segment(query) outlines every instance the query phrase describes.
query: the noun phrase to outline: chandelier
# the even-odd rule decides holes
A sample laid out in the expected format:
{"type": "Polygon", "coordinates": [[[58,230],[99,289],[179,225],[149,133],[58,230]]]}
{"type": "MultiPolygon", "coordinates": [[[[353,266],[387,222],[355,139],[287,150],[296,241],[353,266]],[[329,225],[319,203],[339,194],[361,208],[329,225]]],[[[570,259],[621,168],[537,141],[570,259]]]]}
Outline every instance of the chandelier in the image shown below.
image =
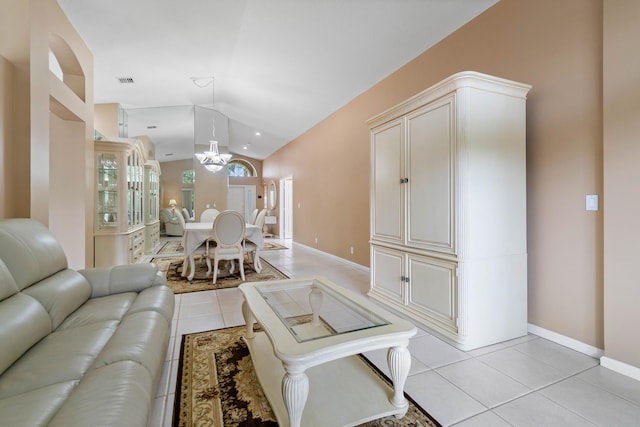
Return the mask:
{"type": "Polygon", "coordinates": [[[213,139],[209,141],[209,150],[202,153],[196,153],[195,156],[206,169],[211,172],[217,172],[223,169],[228,163],[232,156],[233,155],[227,153],[219,154],[218,143],[216,139],[215,124],[215,117],[216,113],[214,105],[214,78],[210,77],[210,83],[201,86],[198,81],[203,79],[191,78],[194,84],[199,87],[204,87],[211,83],[212,89],[212,106],[213,110],[212,123],[212,133],[213,139]]]}
{"type": "MultiPolygon", "coordinates": [[[[231,154],[220,154],[218,148],[218,141],[212,139],[210,142],[209,150],[202,153],[197,153],[195,154],[198,159],[203,166],[209,171],[213,172],[217,172],[227,165],[232,156],[231,154]]],[[[215,133],[214,136],[215,139],[215,133]]]]}

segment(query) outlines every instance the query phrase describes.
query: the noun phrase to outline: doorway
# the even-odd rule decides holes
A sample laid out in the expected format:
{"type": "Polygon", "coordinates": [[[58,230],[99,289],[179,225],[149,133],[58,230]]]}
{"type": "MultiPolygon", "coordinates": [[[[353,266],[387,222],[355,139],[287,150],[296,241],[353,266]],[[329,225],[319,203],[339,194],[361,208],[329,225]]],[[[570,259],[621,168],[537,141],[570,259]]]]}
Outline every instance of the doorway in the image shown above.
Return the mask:
{"type": "Polygon", "coordinates": [[[288,177],[280,180],[280,200],[282,201],[280,205],[280,219],[281,217],[279,234],[285,239],[293,239],[293,177],[288,177]]]}
{"type": "Polygon", "coordinates": [[[229,185],[228,190],[227,205],[228,209],[236,211],[240,213],[244,216],[245,220],[249,219],[251,214],[256,207],[256,185],[229,185]]]}

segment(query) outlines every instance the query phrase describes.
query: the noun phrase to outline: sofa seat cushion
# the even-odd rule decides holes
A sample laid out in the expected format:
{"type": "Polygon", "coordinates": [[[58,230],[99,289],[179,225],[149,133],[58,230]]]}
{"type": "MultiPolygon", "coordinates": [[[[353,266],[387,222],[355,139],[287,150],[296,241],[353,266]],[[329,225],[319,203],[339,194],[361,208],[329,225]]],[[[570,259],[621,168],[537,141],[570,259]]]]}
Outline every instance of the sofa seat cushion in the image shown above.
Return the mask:
{"type": "Polygon", "coordinates": [[[147,426],[148,417],[154,397],[152,393],[153,387],[153,380],[147,369],[135,362],[129,361],[123,361],[89,371],[56,414],[47,426],[51,427],[88,426],[99,426],[103,427],[118,426],[147,426]]]}
{"type": "Polygon", "coordinates": [[[52,385],[4,399],[0,399],[0,412],[2,415],[1,424],[8,426],[46,426],[54,415],[57,413],[77,385],[79,381],[70,381],[52,385]]]}
{"type": "Polygon", "coordinates": [[[30,391],[57,383],[81,379],[83,375],[87,372],[97,356],[112,336],[118,325],[118,321],[106,321],[66,330],[53,332],[29,350],[0,376],[0,399],[30,391]]]}
{"type": "Polygon", "coordinates": [[[139,295],[133,292],[129,292],[90,299],[82,306],[68,317],[58,328],[58,330],[63,330],[111,320],[115,320],[120,321],[129,310],[139,295]]]}
{"type": "Polygon", "coordinates": [[[153,377],[160,372],[163,366],[165,353],[161,350],[167,348],[170,337],[170,325],[166,323],[159,313],[151,311],[128,314],[123,319],[118,328],[93,363],[92,369],[96,369],[122,361],[133,361],[145,367],[153,377]]]}

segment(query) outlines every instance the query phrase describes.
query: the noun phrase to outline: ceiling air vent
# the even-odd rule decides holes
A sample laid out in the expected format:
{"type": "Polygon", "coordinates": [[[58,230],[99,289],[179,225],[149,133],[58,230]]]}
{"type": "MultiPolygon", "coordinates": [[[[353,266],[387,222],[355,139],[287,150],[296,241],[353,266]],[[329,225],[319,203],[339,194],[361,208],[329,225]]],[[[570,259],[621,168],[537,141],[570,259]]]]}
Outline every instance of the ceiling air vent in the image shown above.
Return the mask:
{"type": "Polygon", "coordinates": [[[133,77],[117,77],[118,81],[122,84],[130,84],[134,83],[134,81],[133,77]]]}

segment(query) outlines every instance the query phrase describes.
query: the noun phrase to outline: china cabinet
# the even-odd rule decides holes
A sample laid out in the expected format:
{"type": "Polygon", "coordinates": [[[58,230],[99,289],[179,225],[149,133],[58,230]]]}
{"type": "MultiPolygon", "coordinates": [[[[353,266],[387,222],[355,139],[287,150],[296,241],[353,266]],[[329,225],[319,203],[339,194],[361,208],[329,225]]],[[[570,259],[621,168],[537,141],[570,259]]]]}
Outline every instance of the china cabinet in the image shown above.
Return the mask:
{"type": "Polygon", "coordinates": [[[370,296],[395,308],[462,350],[469,350],[525,335],[527,330],[526,176],[525,153],[525,119],[526,95],[531,86],[474,72],[463,72],[454,75],[368,121],[371,132],[371,177],[370,181],[371,273],[370,296]]]}
{"type": "Polygon", "coordinates": [[[145,252],[149,253],[153,251],[160,241],[159,199],[159,177],[161,173],[160,164],[155,160],[148,160],[144,165],[143,211],[145,227],[145,252]]]}
{"type": "Polygon", "coordinates": [[[109,138],[95,141],[96,170],[95,249],[95,267],[139,262],[144,253],[145,227],[143,216],[143,193],[144,159],[141,142],[137,139],[109,138]]]}

